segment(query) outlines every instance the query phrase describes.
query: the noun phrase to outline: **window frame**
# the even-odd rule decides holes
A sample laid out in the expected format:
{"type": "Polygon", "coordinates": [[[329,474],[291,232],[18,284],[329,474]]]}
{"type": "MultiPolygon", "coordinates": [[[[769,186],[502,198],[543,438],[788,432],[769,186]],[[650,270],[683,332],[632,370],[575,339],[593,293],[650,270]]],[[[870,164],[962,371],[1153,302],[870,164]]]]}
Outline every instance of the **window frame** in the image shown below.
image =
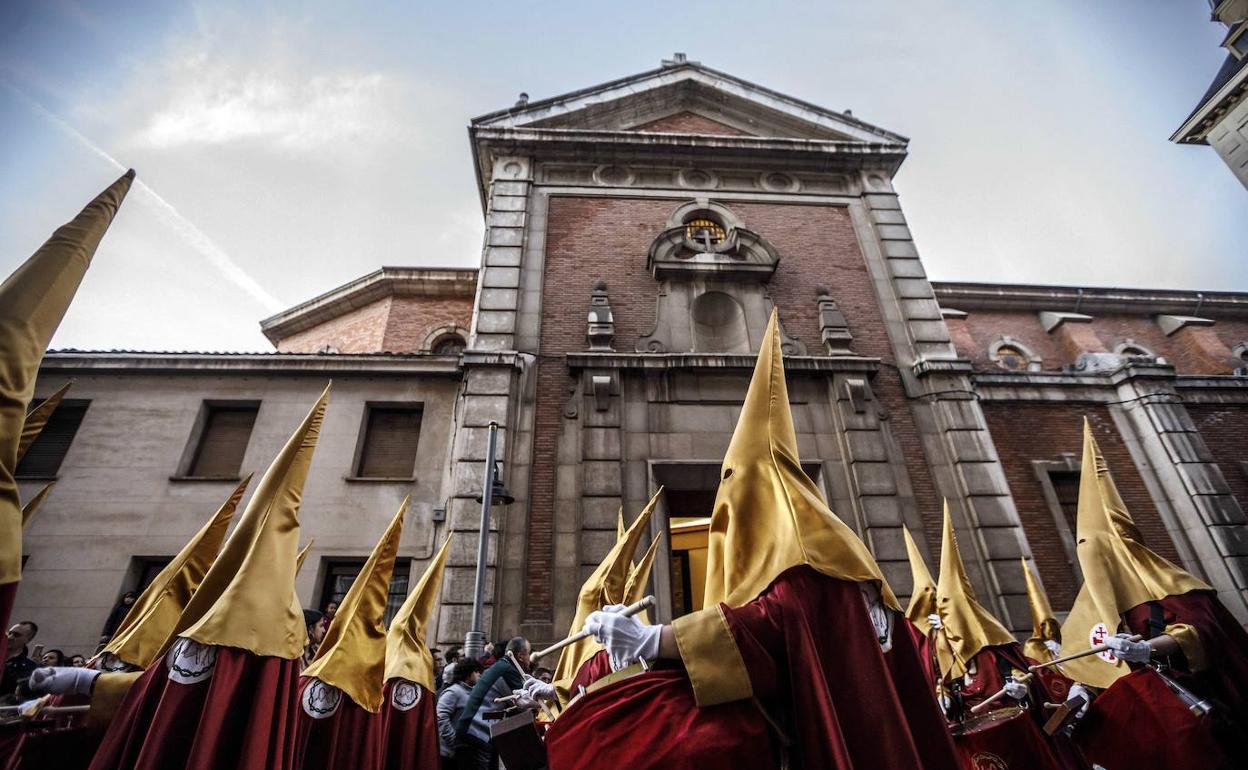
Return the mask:
{"type": "MultiPolygon", "coordinates": [[[[47,425],[27,450],[27,458],[44,437],[44,432],[56,417],[58,412],[64,417],[62,410],[70,408],[82,408],[82,413],[65,449],[57,462],[55,471],[50,474],[43,474],[21,473],[21,462],[14,469],[14,480],[19,481],[54,481],[60,478],[64,462],[77,438],[92,403],[92,399],[64,399],[51,414],[47,425]]],[[[35,397],[28,406],[27,414],[47,399],[35,397]]]]}
{"type": "MultiPolygon", "coordinates": [[[[335,570],[344,567],[354,567],[354,576],[341,597],[334,599],[340,605],[345,596],[367,562],[367,557],[339,556],[323,556],[318,574],[318,600],[315,606],[318,611],[323,611],[333,595],[332,583],[341,573],[335,570]]],[[[412,588],[412,558],[403,556],[396,557],[387,592],[387,603],[384,622],[387,628],[394,615],[403,604],[412,588]],[[403,573],[406,583],[401,593],[394,593],[394,578],[403,573]]]]}
{"type": "Polygon", "coordinates": [[[349,473],[343,478],[349,482],[378,483],[410,483],[417,481],[416,470],[421,444],[420,439],[425,427],[424,416],[426,403],[422,401],[371,401],[364,402],[355,448],[349,473]],[[375,409],[401,409],[420,412],[420,427],[417,433],[416,447],[413,453],[411,472],[405,476],[370,476],[361,474],[362,466],[368,441],[370,417],[375,409]]]}
{"type": "Polygon", "coordinates": [[[1084,579],[1077,555],[1077,543],[1075,534],[1068,524],[1052,475],[1054,473],[1081,473],[1081,463],[1073,453],[1062,453],[1057,460],[1032,460],[1031,464],[1040,484],[1042,492],[1065,552],[1067,564],[1071,569],[1077,585],[1081,585],[1084,579]]]}
{"type": "Polygon", "coordinates": [[[174,474],[170,476],[170,481],[215,482],[237,482],[241,479],[242,464],[259,420],[263,401],[256,399],[204,399],[201,404],[188,439],[174,474]],[[220,409],[254,409],[256,414],[239,465],[239,469],[231,476],[209,476],[195,475],[191,473],[200,455],[211,412],[220,409]]]}

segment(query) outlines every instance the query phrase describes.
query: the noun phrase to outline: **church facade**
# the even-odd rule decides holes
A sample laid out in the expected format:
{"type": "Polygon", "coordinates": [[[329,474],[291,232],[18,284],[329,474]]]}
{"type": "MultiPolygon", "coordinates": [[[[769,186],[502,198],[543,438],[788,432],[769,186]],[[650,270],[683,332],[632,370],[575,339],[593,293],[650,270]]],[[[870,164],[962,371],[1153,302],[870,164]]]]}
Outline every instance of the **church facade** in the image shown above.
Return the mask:
{"type": "Polygon", "coordinates": [[[26,534],[26,571],[14,616],[40,622],[50,645],[85,652],[116,599],[176,551],[248,471],[261,471],[328,378],[335,387],[300,514],[305,539],[316,538],[298,586],[307,607],[339,597],[405,494],[413,495],[392,596],[396,605],[440,541],[455,534],[434,633],[443,644],[461,642],[470,620],[488,425],[500,426],[498,470],[514,501],[493,511],[488,548],[487,634],[550,641],[566,634],[580,583],[614,541],[619,510],[630,519],[662,487],[649,538],[662,538],[651,584],[662,620],[699,608],[706,531],[719,473],[769,313],[778,307],[802,464],[836,511],[868,544],[900,597],[911,589],[902,529],[908,527],[935,565],[944,499],[952,509],[964,559],[981,601],[1018,632],[1031,629],[1021,562],[1033,560],[1057,610],[1068,610],[1081,579],[1073,548],[1082,422],[1089,419],[1133,515],[1151,546],[1215,586],[1238,617],[1248,622],[1248,450],[1248,293],[931,282],[910,234],[893,181],[908,152],[904,136],[677,57],[655,70],[476,118],[468,128],[487,232],[479,269],[385,268],[261,322],[276,351],[260,355],[59,351],[46,356],[38,396],[76,380],[56,424],[21,473],[23,495],[58,481],[26,534]]]}

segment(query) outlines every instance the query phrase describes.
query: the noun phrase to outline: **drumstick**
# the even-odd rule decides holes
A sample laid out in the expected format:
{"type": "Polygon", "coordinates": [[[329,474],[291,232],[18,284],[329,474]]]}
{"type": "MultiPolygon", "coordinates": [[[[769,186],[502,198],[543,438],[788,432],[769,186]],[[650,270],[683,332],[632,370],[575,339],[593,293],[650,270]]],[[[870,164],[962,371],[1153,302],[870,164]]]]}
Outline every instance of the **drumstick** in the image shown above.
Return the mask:
{"type": "MultiPolygon", "coordinates": [[[[582,630],[549,647],[531,654],[531,660],[535,661],[550,654],[558,651],[582,639],[592,636],[587,630],[582,630]]],[[[655,599],[653,595],[645,597],[639,601],[620,610],[618,614],[625,617],[630,617],[646,609],[654,607],[655,599]]]]}
{"type": "MultiPolygon", "coordinates": [[[[523,676],[527,675],[523,668],[516,658],[513,652],[509,650],[504,654],[523,676]]],[[[541,708],[549,720],[553,721],[555,716],[544,702],[538,701],[538,704],[541,708]]]]}
{"type": "MultiPolygon", "coordinates": [[[[46,715],[81,713],[85,713],[90,710],[90,705],[75,705],[73,706],[47,706],[37,710],[36,715],[46,715]]],[[[18,711],[20,706],[14,705],[12,706],[0,706],[0,711],[18,711]]]]}
{"type": "MultiPolygon", "coordinates": [[[[1027,668],[1030,672],[1034,672],[1042,668],[1053,666],[1058,664],[1107,651],[1111,649],[1108,644],[1100,644],[1092,647],[1087,650],[1083,651],[1042,663],[1031,665],[1027,668]]],[[[1128,641],[1140,641],[1144,638],[1139,634],[1128,637],[1128,641]]]]}
{"type": "MultiPolygon", "coordinates": [[[[975,706],[971,707],[970,713],[976,715],[987,709],[986,708],[1002,698],[1006,695],[1006,688],[1003,688],[987,699],[975,706]]],[[[1028,673],[1014,681],[1018,683],[1025,683],[1032,678],[1032,674],[1028,673]]]]}

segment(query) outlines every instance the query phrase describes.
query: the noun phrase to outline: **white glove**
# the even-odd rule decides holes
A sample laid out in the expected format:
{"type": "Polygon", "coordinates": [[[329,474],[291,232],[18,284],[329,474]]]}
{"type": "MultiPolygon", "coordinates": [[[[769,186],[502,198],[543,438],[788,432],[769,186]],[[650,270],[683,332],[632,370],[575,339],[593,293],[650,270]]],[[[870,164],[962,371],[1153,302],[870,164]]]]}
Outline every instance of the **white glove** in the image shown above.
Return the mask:
{"type": "Polygon", "coordinates": [[[1021,700],[1027,697],[1029,691],[1028,686],[1024,683],[1018,682],[1011,679],[1005,682],[1003,688],[1007,697],[1017,700],[1021,700]]]}
{"type": "Polygon", "coordinates": [[[1145,663],[1150,660],[1152,653],[1152,646],[1147,642],[1130,640],[1128,633],[1120,633],[1106,639],[1105,643],[1116,657],[1131,663],[1145,663]]]}
{"type": "Polygon", "coordinates": [[[588,616],[584,629],[592,634],[607,650],[613,672],[628,666],[642,658],[651,659],[657,657],[661,632],[661,626],[646,626],[633,617],[622,616],[616,612],[602,611],[595,611],[588,616]]]}
{"type": "Polygon", "coordinates": [[[41,667],[32,671],[27,684],[31,691],[36,694],[83,695],[90,694],[95,679],[102,671],[78,667],[41,667]]]}
{"type": "Polygon", "coordinates": [[[1087,711],[1093,697],[1090,691],[1080,683],[1075,683],[1070,688],[1068,692],[1067,700],[1077,697],[1081,697],[1085,700],[1085,704],[1076,713],[1076,718],[1082,718],[1087,711]]]}
{"type": "Polygon", "coordinates": [[[526,696],[534,701],[554,701],[557,697],[556,689],[553,684],[549,684],[531,676],[526,676],[523,690],[515,692],[523,692],[526,696]]]}
{"type": "Polygon", "coordinates": [[[938,614],[933,613],[928,616],[927,619],[931,627],[935,629],[939,630],[943,628],[943,624],[938,614]]]}
{"type": "Polygon", "coordinates": [[[1055,658],[1060,657],[1061,644],[1053,640],[1044,640],[1043,643],[1046,648],[1055,658]]]}
{"type": "Polygon", "coordinates": [[[530,697],[525,690],[513,690],[514,699],[513,702],[515,706],[521,709],[531,710],[535,710],[539,708],[538,702],[530,697]]]}

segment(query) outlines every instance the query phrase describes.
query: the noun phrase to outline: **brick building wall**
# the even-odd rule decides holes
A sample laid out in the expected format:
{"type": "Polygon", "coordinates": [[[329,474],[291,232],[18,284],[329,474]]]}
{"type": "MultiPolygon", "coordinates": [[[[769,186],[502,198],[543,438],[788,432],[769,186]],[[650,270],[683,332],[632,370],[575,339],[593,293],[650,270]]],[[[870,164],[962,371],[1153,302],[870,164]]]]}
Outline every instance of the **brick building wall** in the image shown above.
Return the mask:
{"type": "MultiPolygon", "coordinates": [[[[965,319],[950,321],[951,335],[960,354],[972,360],[977,369],[996,367],[989,357],[989,347],[1004,335],[1015,338],[1043,360],[1043,369],[1057,371],[1074,364],[1077,353],[1072,355],[1070,346],[1063,344],[1065,331],[1060,327],[1052,333],[1046,333],[1036,312],[985,311],[971,310],[965,319]]],[[[1236,367],[1233,361],[1215,361],[1202,354],[1182,330],[1169,338],[1149,315],[1095,314],[1092,322],[1066,325],[1088,331],[1104,351],[1113,352],[1118,345],[1129,340],[1167,359],[1180,374],[1229,374],[1236,367]]],[[[1248,322],[1233,320],[1219,320],[1211,327],[1202,327],[1201,331],[1211,333],[1228,351],[1248,340],[1248,322]]]]}
{"type": "Polygon", "coordinates": [[[280,353],[316,353],[328,345],[343,353],[359,353],[376,352],[381,349],[392,298],[386,297],[332,319],[315,327],[297,332],[275,344],[280,353]]]}
{"type": "Polygon", "coordinates": [[[1125,504],[1140,528],[1149,547],[1168,559],[1179,563],[1179,557],[1129,452],[1105,405],[1054,403],[984,402],[982,406],[1032,549],[1035,562],[1055,611],[1067,611],[1073,603],[1078,586],[1057,526],[1032,461],[1057,461],[1063,453],[1070,453],[1078,464],[1082,451],[1082,418],[1088,418],[1125,504]]]}
{"type": "Polygon", "coordinates": [[[1248,509],[1248,418],[1248,413],[1242,405],[1187,404],[1186,409],[1202,436],[1214,460],[1219,466],[1233,494],[1242,508],[1248,509]]]}
{"type": "Polygon", "coordinates": [[[368,353],[385,352],[406,353],[423,351],[429,334],[439,327],[451,324],[467,330],[471,321],[473,301],[472,296],[452,297],[398,296],[383,298],[280,340],[277,344],[278,352],[315,353],[330,345],[341,353],[368,353]]]}
{"type": "Polygon", "coordinates": [[[466,330],[471,322],[473,298],[469,296],[441,298],[410,296],[396,296],[391,299],[390,311],[387,317],[382,350],[389,352],[411,352],[425,350],[431,333],[438,328],[450,324],[466,330]]]}

